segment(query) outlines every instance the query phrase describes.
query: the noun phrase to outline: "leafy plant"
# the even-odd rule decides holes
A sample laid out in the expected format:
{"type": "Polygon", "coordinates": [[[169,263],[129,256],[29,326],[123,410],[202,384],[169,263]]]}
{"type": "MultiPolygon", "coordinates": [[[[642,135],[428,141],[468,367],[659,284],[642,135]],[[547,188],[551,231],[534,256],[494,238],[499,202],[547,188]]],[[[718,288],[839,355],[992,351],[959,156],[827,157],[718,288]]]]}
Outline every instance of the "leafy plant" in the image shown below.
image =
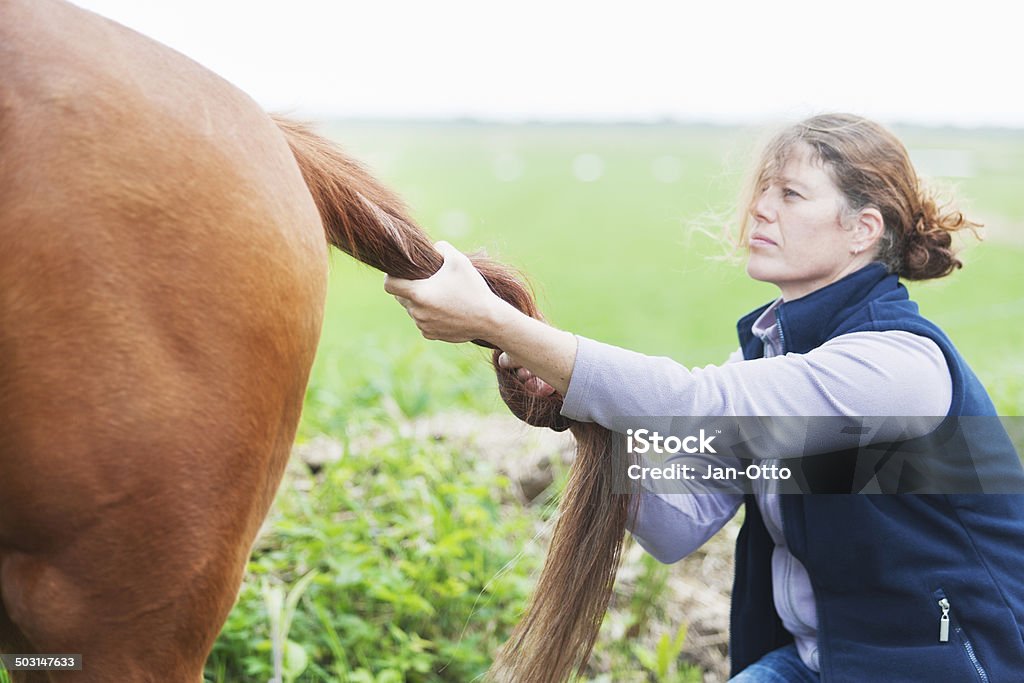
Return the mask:
{"type": "Polygon", "coordinates": [[[502,507],[510,498],[510,482],[474,453],[452,453],[444,444],[399,438],[378,447],[353,438],[342,460],[325,466],[315,480],[297,469],[289,475],[276,504],[267,535],[257,544],[242,593],[207,666],[208,680],[268,680],[280,672],[285,680],[334,681],[468,681],[483,673],[523,607],[543,549],[529,544],[537,525],[529,510],[502,507]]]}

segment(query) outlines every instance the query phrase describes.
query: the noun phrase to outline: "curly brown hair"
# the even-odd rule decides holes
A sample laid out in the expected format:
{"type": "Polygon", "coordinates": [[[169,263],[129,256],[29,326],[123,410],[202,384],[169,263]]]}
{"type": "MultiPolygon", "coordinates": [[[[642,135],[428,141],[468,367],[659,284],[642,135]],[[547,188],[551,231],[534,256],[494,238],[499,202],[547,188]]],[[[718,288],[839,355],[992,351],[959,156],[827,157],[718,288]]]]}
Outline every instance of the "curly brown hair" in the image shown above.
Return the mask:
{"type": "Polygon", "coordinates": [[[963,266],[953,249],[952,234],[963,229],[977,230],[982,225],[969,220],[955,207],[943,202],[917,175],[905,147],[893,133],[873,121],[851,114],[833,113],[815,116],[785,128],[774,136],[763,149],[742,202],[740,244],[744,244],[750,221],[749,209],[757,199],[757,191],[784,166],[796,145],[803,142],[812,149],[812,158],[821,163],[844,198],[849,212],[855,213],[865,208],[874,208],[881,213],[886,227],[877,247],[875,260],[884,263],[889,271],[909,280],[924,280],[942,277],[963,266]]]}

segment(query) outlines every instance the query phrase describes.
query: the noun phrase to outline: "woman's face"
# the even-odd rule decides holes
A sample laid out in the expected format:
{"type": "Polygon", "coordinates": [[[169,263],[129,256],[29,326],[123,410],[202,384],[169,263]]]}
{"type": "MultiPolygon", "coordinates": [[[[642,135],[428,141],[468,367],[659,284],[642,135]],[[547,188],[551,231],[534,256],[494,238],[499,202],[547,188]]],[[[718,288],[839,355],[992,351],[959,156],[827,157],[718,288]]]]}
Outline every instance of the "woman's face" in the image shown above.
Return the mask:
{"type": "Polygon", "coordinates": [[[860,245],[859,231],[845,228],[841,223],[845,201],[821,163],[814,160],[810,146],[800,141],[792,151],[777,177],[770,178],[760,190],[751,209],[754,222],[748,238],[749,256],[747,266],[747,274],[754,279],[773,283],[779,287],[784,300],[796,299],[839,279],[865,265],[871,260],[863,253],[853,253],[860,245]]]}

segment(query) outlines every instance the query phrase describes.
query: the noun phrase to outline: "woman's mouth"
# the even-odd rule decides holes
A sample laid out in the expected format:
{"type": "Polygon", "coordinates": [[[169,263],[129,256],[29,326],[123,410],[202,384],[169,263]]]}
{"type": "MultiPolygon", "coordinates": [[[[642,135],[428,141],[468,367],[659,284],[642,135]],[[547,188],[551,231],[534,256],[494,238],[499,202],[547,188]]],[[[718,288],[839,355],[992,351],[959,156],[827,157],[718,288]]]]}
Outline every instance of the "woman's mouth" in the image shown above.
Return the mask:
{"type": "Polygon", "coordinates": [[[777,246],[776,242],[762,235],[754,234],[750,238],[749,243],[750,247],[756,247],[777,246]]]}

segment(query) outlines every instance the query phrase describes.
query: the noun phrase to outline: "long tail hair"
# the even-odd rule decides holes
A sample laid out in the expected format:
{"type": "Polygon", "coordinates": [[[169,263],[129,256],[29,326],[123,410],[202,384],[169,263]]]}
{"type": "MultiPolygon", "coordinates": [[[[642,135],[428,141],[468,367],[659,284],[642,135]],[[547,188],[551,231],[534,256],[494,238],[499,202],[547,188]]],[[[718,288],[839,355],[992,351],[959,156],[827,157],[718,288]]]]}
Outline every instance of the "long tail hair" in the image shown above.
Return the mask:
{"type": "MultiPolygon", "coordinates": [[[[577,452],[561,502],[547,558],[527,610],[496,659],[489,676],[494,681],[521,683],[561,683],[587,662],[609,602],[619,562],[625,529],[634,497],[612,494],[612,435],[598,424],[573,422],[559,415],[563,399],[556,394],[541,399],[526,392],[512,371],[498,367],[496,348],[491,357],[502,398],[516,416],[532,425],[572,431],[577,441],[577,452]]],[[[378,270],[405,279],[423,279],[435,273],[444,261],[424,231],[413,222],[400,200],[339,149],[304,126],[281,118],[275,118],[290,146],[321,215],[329,243],[378,270]]],[[[531,292],[517,272],[478,253],[469,257],[494,293],[531,317],[542,318],[531,292]]]]}

